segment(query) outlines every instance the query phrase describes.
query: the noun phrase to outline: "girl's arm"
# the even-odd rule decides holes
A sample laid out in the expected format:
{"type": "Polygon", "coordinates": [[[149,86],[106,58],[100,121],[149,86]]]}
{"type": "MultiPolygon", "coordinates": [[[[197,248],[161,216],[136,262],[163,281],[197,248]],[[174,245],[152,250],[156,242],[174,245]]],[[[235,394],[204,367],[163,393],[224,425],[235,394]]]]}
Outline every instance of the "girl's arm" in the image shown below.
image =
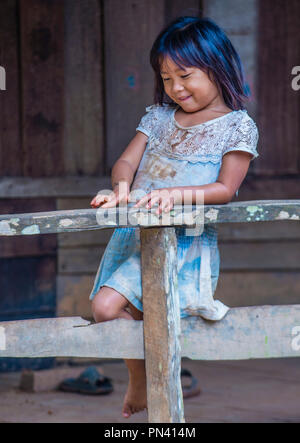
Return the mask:
{"type": "MultiPolygon", "coordinates": [[[[234,196],[241,185],[248,171],[252,155],[246,152],[240,151],[228,152],[223,157],[222,164],[219,175],[215,183],[199,186],[172,188],[173,189],[182,189],[180,190],[189,189],[196,191],[201,189],[204,193],[204,204],[225,204],[231,201],[234,196]]],[[[186,204],[196,204],[196,198],[194,192],[192,194],[192,200],[183,202],[186,204]]]]}
{"type": "Polygon", "coordinates": [[[148,138],[145,134],[141,132],[137,132],[135,136],[131,141],[122,154],[113,166],[111,175],[112,189],[120,183],[118,182],[125,182],[129,184],[129,188],[132,183],[134,176],[142,158],[147,142],[148,138]]]}
{"type": "Polygon", "coordinates": [[[139,165],[146,147],[148,138],[145,134],[139,131],[131,141],[114,165],[112,169],[111,178],[112,187],[113,191],[108,195],[106,190],[99,191],[89,204],[94,208],[100,206],[104,208],[108,208],[113,207],[122,202],[127,202],[130,192],[130,188],[136,171],[139,165]]]}

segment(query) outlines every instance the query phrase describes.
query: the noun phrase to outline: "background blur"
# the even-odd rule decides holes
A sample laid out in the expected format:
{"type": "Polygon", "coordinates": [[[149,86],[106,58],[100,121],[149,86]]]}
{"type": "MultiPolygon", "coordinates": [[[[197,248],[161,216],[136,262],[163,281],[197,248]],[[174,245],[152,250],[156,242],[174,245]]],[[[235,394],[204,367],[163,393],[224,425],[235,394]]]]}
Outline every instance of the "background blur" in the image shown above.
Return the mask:
{"type": "MultiPolygon", "coordinates": [[[[0,0],[0,65],[6,70],[6,90],[0,90],[0,213],[7,214],[81,208],[90,208],[89,202],[99,189],[110,189],[111,168],[135,133],[135,129],[147,106],[153,103],[153,75],[149,60],[149,54],[153,41],[164,25],[180,15],[209,16],[224,29],[239,53],[244,64],[248,86],[253,94],[247,110],[257,124],[260,132],[259,149],[260,157],[252,163],[248,176],[240,190],[238,200],[285,199],[300,199],[300,90],[292,89],[292,69],[300,64],[300,0],[103,0],[0,0]]],[[[71,315],[91,316],[88,298],[102,254],[113,230],[8,238],[0,237],[0,320],[71,315]]],[[[299,222],[262,223],[256,224],[229,224],[220,227],[221,274],[216,297],[230,306],[300,303],[300,233],[299,222]]],[[[40,368],[52,365],[52,360],[29,360],[1,359],[0,370],[15,370],[23,366],[40,368]]]]}

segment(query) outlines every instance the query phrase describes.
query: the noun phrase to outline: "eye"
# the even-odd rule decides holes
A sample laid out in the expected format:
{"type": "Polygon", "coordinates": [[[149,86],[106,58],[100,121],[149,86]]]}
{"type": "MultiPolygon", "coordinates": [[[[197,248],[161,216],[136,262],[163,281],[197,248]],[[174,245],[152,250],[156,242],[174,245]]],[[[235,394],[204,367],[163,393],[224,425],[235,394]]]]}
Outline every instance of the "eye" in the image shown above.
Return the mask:
{"type": "MultiPolygon", "coordinates": [[[[190,74],[186,74],[186,75],[181,76],[181,78],[186,78],[190,76],[190,74]]],[[[163,81],[167,81],[171,79],[168,78],[162,78],[163,81]]]]}

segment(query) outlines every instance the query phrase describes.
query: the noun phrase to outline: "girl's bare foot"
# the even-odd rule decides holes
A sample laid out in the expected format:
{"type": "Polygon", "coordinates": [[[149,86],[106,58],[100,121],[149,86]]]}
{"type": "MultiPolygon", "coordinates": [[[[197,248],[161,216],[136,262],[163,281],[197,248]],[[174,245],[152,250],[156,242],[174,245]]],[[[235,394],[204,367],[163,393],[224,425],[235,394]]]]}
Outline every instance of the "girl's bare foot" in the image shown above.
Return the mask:
{"type": "Polygon", "coordinates": [[[133,373],[130,371],[128,388],[124,400],[123,406],[122,413],[125,418],[129,418],[133,414],[141,411],[147,408],[147,391],[145,369],[144,371],[140,371],[133,373]]]}

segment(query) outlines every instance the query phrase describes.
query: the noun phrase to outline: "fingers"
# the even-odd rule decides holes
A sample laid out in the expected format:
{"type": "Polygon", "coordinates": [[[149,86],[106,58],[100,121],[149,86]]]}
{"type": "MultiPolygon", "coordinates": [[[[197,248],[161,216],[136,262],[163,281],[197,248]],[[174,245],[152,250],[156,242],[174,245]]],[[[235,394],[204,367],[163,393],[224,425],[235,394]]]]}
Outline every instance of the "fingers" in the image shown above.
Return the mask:
{"type": "Polygon", "coordinates": [[[127,202],[128,200],[128,195],[126,194],[120,194],[113,192],[112,193],[108,195],[100,194],[96,195],[90,203],[91,206],[95,208],[101,205],[101,208],[109,208],[114,207],[118,204],[122,202],[127,202]]]}
{"type": "Polygon", "coordinates": [[[115,205],[113,203],[116,198],[115,194],[113,193],[112,193],[108,195],[102,194],[97,194],[90,203],[92,207],[97,207],[104,204],[105,205],[110,205],[106,207],[110,207],[115,205]]]}
{"type": "Polygon", "coordinates": [[[139,200],[133,207],[138,207],[146,205],[146,208],[150,208],[151,207],[158,201],[160,197],[158,192],[154,191],[152,191],[152,192],[146,195],[139,200]]]}
{"type": "MultiPolygon", "coordinates": [[[[146,195],[139,200],[133,207],[136,208],[143,206],[147,209],[151,209],[154,205],[158,204],[158,209],[156,210],[156,214],[159,214],[163,212],[167,213],[173,208],[174,204],[174,199],[171,195],[166,195],[163,193],[159,193],[159,191],[152,192],[146,195]]],[[[129,200],[129,194],[121,194],[113,192],[110,195],[98,194],[90,203],[92,207],[97,207],[101,205],[101,208],[109,208],[114,207],[122,202],[127,203],[129,200]]]]}
{"type": "Polygon", "coordinates": [[[137,208],[138,207],[145,206],[146,210],[151,208],[157,203],[159,203],[158,209],[156,210],[156,214],[159,214],[163,212],[167,213],[168,212],[173,208],[174,204],[174,198],[170,196],[163,196],[158,193],[158,194],[154,193],[156,194],[148,194],[141,198],[133,207],[137,208]]]}

